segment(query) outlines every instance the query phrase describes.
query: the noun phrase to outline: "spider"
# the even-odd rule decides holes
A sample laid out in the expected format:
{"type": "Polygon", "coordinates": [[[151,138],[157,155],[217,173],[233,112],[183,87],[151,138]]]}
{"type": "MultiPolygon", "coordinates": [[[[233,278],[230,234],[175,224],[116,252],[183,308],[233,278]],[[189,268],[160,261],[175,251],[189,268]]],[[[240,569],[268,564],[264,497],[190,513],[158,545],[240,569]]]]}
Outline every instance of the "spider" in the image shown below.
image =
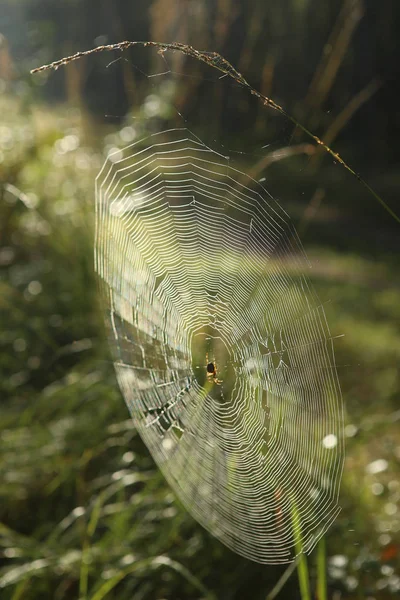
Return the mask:
{"type": "Polygon", "coordinates": [[[219,385],[223,382],[217,378],[217,365],[214,357],[213,362],[209,361],[208,351],[206,354],[206,362],[207,380],[216,384],[219,385]]]}

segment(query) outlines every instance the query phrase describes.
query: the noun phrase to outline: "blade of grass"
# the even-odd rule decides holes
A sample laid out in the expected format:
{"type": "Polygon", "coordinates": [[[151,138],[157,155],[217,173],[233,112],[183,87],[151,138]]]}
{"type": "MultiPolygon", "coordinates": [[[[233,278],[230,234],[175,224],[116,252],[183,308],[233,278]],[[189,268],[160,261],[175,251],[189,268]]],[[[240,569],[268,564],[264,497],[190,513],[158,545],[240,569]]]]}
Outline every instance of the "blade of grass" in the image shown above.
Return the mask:
{"type": "Polygon", "coordinates": [[[310,588],[309,583],[309,578],[307,561],[306,556],[302,554],[297,565],[297,569],[300,589],[301,595],[302,600],[311,600],[310,588]]]}
{"type": "Polygon", "coordinates": [[[79,600],[87,600],[88,587],[89,567],[89,557],[90,543],[88,539],[85,539],[83,543],[82,550],[82,555],[80,567],[79,582],[79,600]]]}
{"type": "Polygon", "coordinates": [[[18,584],[15,589],[11,598],[11,600],[23,600],[24,597],[26,597],[27,588],[29,587],[31,580],[29,577],[23,581],[18,584]]]}
{"type": "Polygon", "coordinates": [[[106,582],[92,595],[90,600],[103,600],[111,590],[115,588],[124,578],[133,573],[145,569],[143,568],[155,569],[161,566],[166,566],[174,570],[181,575],[205,596],[206,600],[216,600],[214,594],[207,589],[188,569],[179,563],[164,556],[160,556],[155,558],[141,560],[128,568],[120,571],[116,575],[106,582]]]}
{"type": "Polygon", "coordinates": [[[93,508],[92,512],[85,534],[85,538],[83,543],[79,582],[79,596],[80,600],[86,600],[88,592],[89,562],[89,555],[91,543],[91,539],[95,532],[100,517],[101,509],[108,493],[102,492],[97,498],[93,508]]]}
{"type": "Polygon", "coordinates": [[[292,511],[293,529],[295,548],[298,557],[297,568],[300,590],[302,600],[311,600],[311,598],[307,560],[303,550],[300,515],[294,502],[292,502],[292,511]]]}
{"type": "Polygon", "coordinates": [[[323,536],[318,543],[317,552],[317,600],[327,600],[327,589],[326,566],[326,544],[325,539],[323,536]]]}

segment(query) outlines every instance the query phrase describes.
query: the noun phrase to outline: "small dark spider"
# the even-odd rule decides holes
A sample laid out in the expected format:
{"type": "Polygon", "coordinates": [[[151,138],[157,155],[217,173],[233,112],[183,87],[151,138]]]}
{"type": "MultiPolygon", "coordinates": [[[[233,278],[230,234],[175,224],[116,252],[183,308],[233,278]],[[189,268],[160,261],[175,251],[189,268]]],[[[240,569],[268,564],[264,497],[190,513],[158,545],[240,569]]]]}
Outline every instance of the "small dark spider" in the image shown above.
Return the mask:
{"type": "Polygon", "coordinates": [[[214,364],[211,362],[207,364],[207,371],[208,375],[216,375],[216,370],[214,364]]]}
{"type": "Polygon", "coordinates": [[[217,366],[214,358],[214,362],[209,362],[208,355],[208,353],[206,353],[206,362],[207,364],[206,369],[207,373],[207,377],[209,381],[213,381],[215,384],[219,385],[223,382],[217,378],[217,366]]]}

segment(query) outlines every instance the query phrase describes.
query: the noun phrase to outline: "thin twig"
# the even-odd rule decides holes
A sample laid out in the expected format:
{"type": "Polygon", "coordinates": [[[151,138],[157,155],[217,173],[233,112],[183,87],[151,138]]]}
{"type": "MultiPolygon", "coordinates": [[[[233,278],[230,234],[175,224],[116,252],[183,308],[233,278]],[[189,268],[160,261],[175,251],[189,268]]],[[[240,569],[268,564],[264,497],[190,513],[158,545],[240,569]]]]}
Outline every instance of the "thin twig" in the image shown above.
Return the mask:
{"type": "Polygon", "coordinates": [[[266,600],[274,600],[283,587],[297,567],[300,559],[299,555],[289,566],[284,572],[276,584],[266,597],[266,600]]]}
{"type": "Polygon", "coordinates": [[[325,46],[323,55],[317,68],[306,98],[306,103],[315,108],[322,106],[333,84],[341,64],[344,58],[354,32],[363,15],[363,4],[362,0],[345,0],[342,9],[329,39],[325,46]]]}
{"type": "Polygon", "coordinates": [[[309,143],[303,143],[297,145],[284,147],[269,153],[256,163],[252,169],[246,175],[256,180],[261,173],[271,164],[290,157],[303,154],[311,156],[316,152],[316,146],[309,143]]]}
{"type": "MultiPolygon", "coordinates": [[[[331,145],[335,140],[341,131],[346,125],[361,106],[367,102],[380,88],[382,84],[379,80],[373,80],[368,85],[355,95],[333,121],[327,129],[324,135],[324,139],[327,145],[331,145]]],[[[318,152],[309,163],[315,168],[320,160],[320,155],[318,152]]]]}

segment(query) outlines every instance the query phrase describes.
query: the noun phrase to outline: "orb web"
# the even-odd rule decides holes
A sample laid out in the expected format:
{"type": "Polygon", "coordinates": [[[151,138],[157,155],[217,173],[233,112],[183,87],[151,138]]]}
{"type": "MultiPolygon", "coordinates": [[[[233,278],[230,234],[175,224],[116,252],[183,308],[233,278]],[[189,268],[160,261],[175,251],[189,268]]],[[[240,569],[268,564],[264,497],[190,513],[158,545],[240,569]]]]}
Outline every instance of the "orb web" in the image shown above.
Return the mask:
{"type": "Polygon", "coordinates": [[[108,156],[96,181],[96,223],[95,266],[99,277],[118,382],[140,435],[168,481],[187,509],[204,527],[236,553],[263,564],[292,562],[299,550],[309,552],[339,512],[337,500],[343,461],[342,408],[331,337],[322,306],[307,277],[309,264],[289,217],[260,184],[231,166],[228,158],[213,150],[186,129],[173,129],[150,136],[108,156]]]}

